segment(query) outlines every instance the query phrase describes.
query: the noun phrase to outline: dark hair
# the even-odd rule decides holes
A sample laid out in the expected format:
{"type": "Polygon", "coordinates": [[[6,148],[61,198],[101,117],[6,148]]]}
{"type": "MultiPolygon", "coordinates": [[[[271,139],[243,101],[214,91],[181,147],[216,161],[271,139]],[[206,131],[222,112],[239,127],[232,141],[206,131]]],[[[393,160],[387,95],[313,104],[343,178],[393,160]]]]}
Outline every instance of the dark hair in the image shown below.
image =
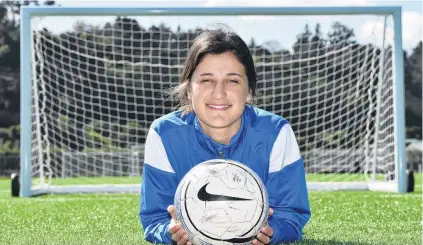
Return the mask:
{"type": "Polygon", "coordinates": [[[226,31],[222,29],[216,29],[214,30],[207,30],[203,32],[195,38],[190,48],[182,71],[180,77],[180,84],[171,91],[171,93],[181,109],[183,109],[186,113],[192,110],[191,104],[188,98],[188,92],[191,82],[191,78],[195,69],[205,56],[207,54],[220,54],[229,51],[233,53],[241,64],[245,67],[245,71],[248,79],[248,84],[253,96],[255,95],[256,83],[256,73],[253,59],[249,49],[245,42],[235,33],[231,31],[226,31]]]}

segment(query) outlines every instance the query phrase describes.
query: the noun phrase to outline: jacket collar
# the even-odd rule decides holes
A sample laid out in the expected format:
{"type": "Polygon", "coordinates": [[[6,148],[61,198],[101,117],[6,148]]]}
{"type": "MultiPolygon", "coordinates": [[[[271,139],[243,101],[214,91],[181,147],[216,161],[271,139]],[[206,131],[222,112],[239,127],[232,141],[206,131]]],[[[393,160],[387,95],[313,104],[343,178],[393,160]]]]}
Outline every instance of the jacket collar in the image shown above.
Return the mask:
{"type": "Polygon", "coordinates": [[[194,126],[196,134],[197,139],[200,145],[208,152],[216,158],[227,158],[231,157],[241,144],[245,136],[247,130],[246,123],[247,125],[246,119],[247,121],[246,111],[247,107],[246,107],[241,117],[241,124],[240,128],[236,134],[232,137],[228,145],[219,143],[220,142],[215,142],[212,138],[205,134],[200,125],[198,117],[195,114],[194,119],[194,126]]]}

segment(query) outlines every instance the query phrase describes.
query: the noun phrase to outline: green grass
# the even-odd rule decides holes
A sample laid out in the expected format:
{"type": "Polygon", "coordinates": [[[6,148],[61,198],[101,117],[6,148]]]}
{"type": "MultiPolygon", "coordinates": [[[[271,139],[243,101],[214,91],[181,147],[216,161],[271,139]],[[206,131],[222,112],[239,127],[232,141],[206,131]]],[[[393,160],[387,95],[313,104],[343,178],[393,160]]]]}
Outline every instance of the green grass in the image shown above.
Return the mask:
{"type": "MultiPolygon", "coordinates": [[[[138,217],[139,195],[133,194],[112,194],[48,195],[25,199],[10,197],[10,179],[0,179],[0,244],[125,244],[150,244],[142,240],[142,232],[138,217]]],[[[298,244],[316,244],[333,245],[337,244],[356,245],[396,244],[401,245],[422,243],[421,217],[422,175],[416,175],[416,189],[414,193],[402,194],[362,191],[310,192],[309,197],[312,210],[312,218],[305,228],[303,241],[298,244]]],[[[78,178],[74,179],[61,180],[61,184],[85,184],[87,179],[78,178]]],[[[138,183],[139,178],[124,178],[123,183],[138,183]]],[[[106,181],[105,179],[88,179],[90,183],[106,181]]],[[[107,181],[121,182],[119,179],[107,179],[107,181]]]]}

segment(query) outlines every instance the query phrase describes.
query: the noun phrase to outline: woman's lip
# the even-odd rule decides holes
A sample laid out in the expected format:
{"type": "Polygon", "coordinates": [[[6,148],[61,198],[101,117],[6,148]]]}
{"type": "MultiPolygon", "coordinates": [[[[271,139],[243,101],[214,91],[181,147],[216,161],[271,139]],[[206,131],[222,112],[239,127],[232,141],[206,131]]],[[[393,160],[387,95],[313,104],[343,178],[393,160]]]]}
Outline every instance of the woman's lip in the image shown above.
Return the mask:
{"type": "Polygon", "coordinates": [[[230,106],[231,105],[227,105],[213,104],[207,104],[208,107],[213,110],[225,110],[229,108],[230,106]]]}

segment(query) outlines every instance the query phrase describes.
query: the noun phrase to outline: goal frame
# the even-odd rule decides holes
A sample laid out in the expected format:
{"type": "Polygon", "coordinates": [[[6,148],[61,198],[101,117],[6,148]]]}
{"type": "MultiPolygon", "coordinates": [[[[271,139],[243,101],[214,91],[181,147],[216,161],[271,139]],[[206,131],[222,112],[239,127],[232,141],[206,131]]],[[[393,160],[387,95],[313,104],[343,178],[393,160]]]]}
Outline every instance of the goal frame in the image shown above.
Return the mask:
{"type": "Polygon", "coordinates": [[[386,191],[402,193],[406,193],[406,170],[405,137],[404,83],[402,33],[402,20],[401,7],[395,6],[385,6],[381,7],[371,6],[337,7],[179,7],[166,8],[162,7],[58,7],[54,6],[44,7],[35,7],[23,6],[21,10],[21,41],[20,64],[21,68],[20,75],[21,79],[20,102],[21,133],[20,140],[20,197],[27,197],[48,193],[118,192],[125,191],[136,192],[140,190],[140,185],[123,185],[124,189],[114,186],[73,186],[71,190],[66,187],[56,187],[45,190],[32,189],[31,184],[32,155],[31,146],[31,140],[32,96],[31,92],[32,80],[31,47],[32,43],[31,26],[31,18],[35,16],[81,16],[85,15],[96,16],[116,15],[163,16],[182,15],[186,16],[201,15],[207,16],[216,15],[225,15],[229,16],[240,15],[361,15],[365,14],[392,15],[393,19],[394,43],[393,50],[393,96],[394,106],[393,110],[395,115],[394,128],[395,140],[394,144],[395,150],[395,183],[349,182],[315,183],[311,182],[307,183],[308,190],[367,190],[386,191]]]}

